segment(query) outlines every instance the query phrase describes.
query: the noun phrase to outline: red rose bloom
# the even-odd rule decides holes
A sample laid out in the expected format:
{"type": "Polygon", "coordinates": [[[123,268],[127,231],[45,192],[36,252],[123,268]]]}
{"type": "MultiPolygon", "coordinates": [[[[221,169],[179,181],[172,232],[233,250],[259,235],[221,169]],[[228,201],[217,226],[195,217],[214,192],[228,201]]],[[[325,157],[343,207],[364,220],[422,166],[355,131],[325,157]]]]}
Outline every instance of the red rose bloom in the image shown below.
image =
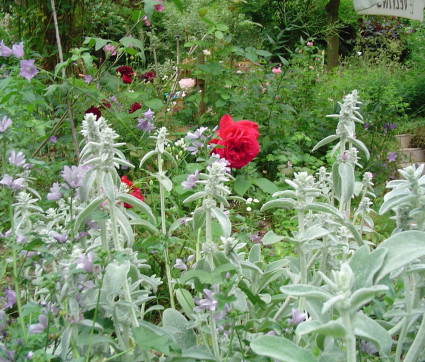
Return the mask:
{"type": "Polygon", "coordinates": [[[221,148],[216,148],[212,151],[229,162],[231,167],[239,169],[243,167],[256,157],[260,150],[258,141],[259,133],[257,124],[251,121],[243,120],[236,122],[232,119],[230,115],[226,114],[221,119],[219,128],[217,131],[217,135],[220,139],[216,138],[210,141],[210,143],[225,147],[221,148]]]}
{"type": "Polygon", "coordinates": [[[151,82],[153,81],[155,77],[155,73],[153,71],[149,71],[145,73],[140,76],[145,82],[146,83],[151,82]]]}
{"type": "Polygon", "coordinates": [[[99,108],[95,107],[91,107],[85,111],[85,114],[87,114],[91,113],[95,115],[96,116],[96,120],[98,120],[101,116],[101,112],[99,108]]]}
{"type": "MultiPolygon", "coordinates": [[[[129,194],[139,199],[144,202],[145,200],[141,192],[140,188],[134,187],[132,182],[129,180],[128,180],[127,176],[122,176],[121,178],[121,182],[126,184],[128,186],[129,190],[129,194]]],[[[129,204],[125,203],[124,202],[124,207],[127,208],[133,208],[133,206],[129,204]]]]}
{"type": "Polygon", "coordinates": [[[132,82],[132,77],[134,73],[132,68],[128,66],[121,66],[116,69],[116,73],[120,75],[124,83],[129,84],[132,82]]]}
{"type": "Polygon", "coordinates": [[[130,111],[129,112],[130,114],[133,113],[138,110],[142,108],[142,107],[139,103],[135,102],[131,107],[130,111]]]}

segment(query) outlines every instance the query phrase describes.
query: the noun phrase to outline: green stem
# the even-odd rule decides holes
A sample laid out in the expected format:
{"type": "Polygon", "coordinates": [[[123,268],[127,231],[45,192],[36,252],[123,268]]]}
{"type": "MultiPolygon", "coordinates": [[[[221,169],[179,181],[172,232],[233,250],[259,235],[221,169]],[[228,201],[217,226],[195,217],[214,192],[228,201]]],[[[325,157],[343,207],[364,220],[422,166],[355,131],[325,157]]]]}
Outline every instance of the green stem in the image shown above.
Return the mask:
{"type": "Polygon", "coordinates": [[[422,318],[422,321],[418,331],[414,340],[410,348],[405,357],[404,362],[412,362],[417,361],[421,353],[423,353],[425,341],[425,313],[422,318]]]}
{"type": "Polygon", "coordinates": [[[406,307],[406,315],[403,319],[403,323],[401,331],[398,339],[394,361],[397,362],[401,361],[401,357],[403,350],[403,345],[408,331],[408,327],[410,323],[412,306],[412,302],[410,284],[410,279],[406,272],[403,272],[404,292],[404,296],[406,307]]]}
{"type": "Polygon", "coordinates": [[[210,322],[211,334],[211,338],[214,354],[218,361],[219,359],[220,361],[220,353],[217,339],[216,330],[216,325],[212,310],[211,312],[210,310],[210,322]]]}

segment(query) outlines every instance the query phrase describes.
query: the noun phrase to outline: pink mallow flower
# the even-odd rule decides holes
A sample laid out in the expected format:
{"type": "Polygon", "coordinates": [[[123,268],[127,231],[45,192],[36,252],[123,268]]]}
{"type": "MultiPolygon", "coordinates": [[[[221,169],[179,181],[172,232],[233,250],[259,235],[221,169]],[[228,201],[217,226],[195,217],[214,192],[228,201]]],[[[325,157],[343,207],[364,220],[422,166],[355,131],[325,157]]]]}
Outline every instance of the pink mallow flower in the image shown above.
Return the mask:
{"type": "Polygon", "coordinates": [[[277,74],[281,74],[282,72],[281,68],[279,67],[273,67],[272,72],[277,75],[277,74]]]}
{"type": "Polygon", "coordinates": [[[155,10],[158,12],[163,12],[165,8],[164,3],[163,5],[163,0],[158,0],[159,3],[155,5],[155,10]]]}

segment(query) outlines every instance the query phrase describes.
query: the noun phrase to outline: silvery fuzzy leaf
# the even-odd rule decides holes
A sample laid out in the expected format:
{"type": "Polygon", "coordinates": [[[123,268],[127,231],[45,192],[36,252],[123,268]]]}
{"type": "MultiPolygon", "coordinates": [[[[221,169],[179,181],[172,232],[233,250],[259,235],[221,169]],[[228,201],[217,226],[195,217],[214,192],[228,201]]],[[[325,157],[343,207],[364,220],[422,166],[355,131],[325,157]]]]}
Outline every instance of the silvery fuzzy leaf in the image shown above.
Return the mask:
{"type": "Polygon", "coordinates": [[[158,153],[158,152],[154,150],[150,150],[152,151],[147,152],[143,157],[140,162],[139,167],[140,169],[142,166],[149,158],[158,153]]]}
{"type": "Polygon", "coordinates": [[[298,184],[293,181],[289,179],[285,179],[285,182],[289,185],[296,190],[299,188],[298,184]]]}
{"type": "Polygon", "coordinates": [[[98,333],[103,333],[103,328],[100,324],[95,322],[94,324],[92,320],[84,319],[82,320],[81,320],[76,324],[81,325],[87,327],[92,328],[92,327],[98,330],[100,332],[98,333]]]}
{"type": "Polygon", "coordinates": [[[323,334],[336,338],[344,338],[346,334],[346,331],[341,318],[339,318],[336,320],[330,321],[324,324],[318,321],[307,321],[299,324],[296,329],[296,335],[303,335],[312,333],[323,334]]]}
{"type": "Polygon", "coordinates": [[[93,200],[91,202],[77,217],[75,221],[74,228],[74,233],[76,233],[77,234],[80,227],[83,222],[88,218],[90,213],[96,209],[101,203],[103,200],[104,202],[104,196],[102,195],[100,196],[99,196],[93,200]]]}
{"type": "Polygon", "coordinates": [[[280,199],[272,200],[267,202],[261,207],[260,211],[264,211],[275,208],[294,208],[295,206],[295,200],[288,198],[282,198],[280,199]]]}
{"type": "Polygon", "coordinates": [[[383,248],[370,251],[370,248],[368,246],[364,245],[357,250],[350,259],[349,263],[352,270],[355,276],[355,280],[353,286],[353,290],[355,290],[366,287],[372,287],[375,274],[379,271],[384,262],[387,252],[387,250],[383,248]]]}
{"type": "Polygon", "coordinates": [[[147,229],[150,232],[156,235],[160,234],[160,232],[156,226],[155,226],[151,223],[150,222],[140,218],[138,218],[129,221],[130,225],[140,225],[147,229]]]}
{"type": "Polygon", "coordinates": [[[276,336],[267,335],[263,335],[253,340],[250,344],[251,349],[255,352],[256,355],[265,356],[281,361],[286,362],[297,362],[301,361],[306,362],[313,362],[317,360],[312,353],[302,347],[299,346],[285,338],[276,336]]]}
{"type": "Polygon", "coordinates": [[[128,219],[127,218],[124,214],[119,208],[115,207],[115,214],[117,218],[117,221],[121,228],[121,230],[125,237],[127,242],[127,247],[132,247],[134,243],[134,234],[128,219]]]}
{"type": "Polygon", "coordinates": [[[411,193],[408,182],[406,180],[405,184],[397,187],[392,190],[384,195],[384,201],[387,201],[393,198],[394,197],[401,195],[410,195],[411,193]]]}
{"type": "Polygon", "coordinates": [[[285,239],[285,236],[280,236],[276,234],[272,231],[270,229],[264,236],[262,240],[263,245],[270,245],[285,239]]]}
{"type": "MultiPolygon", "coordinates": [[[[126,161],[126,157],[122,151],[118,149],[114,149],[115,153],[118,157],[120,161],[124,161],[129,165],[131,166],[127,166],[133,168],[136,167],[130,163],[126,161]]],[[[126,143],[122,144],[125,145],[125,144],[126,143]]]]}
{"type": "Polygon", "coordinates": [[[116,165],[117,164],[131,168],[134,168],[135,166],[124,159],[124,160],[122,159],[114,158],[113,161],[116,165]]]}
{"type": "Polygon", "coordinates": [[[404,203],[407,203],[416,200],[416,196],[411,193],[409,194],[404,194],[404,193],[393,197],[384,202],[381,206],[379,213],[381,215],[392,209],[393,209],[400,205],[404,203]]]}
{"type": "Polygon", "coordinates": [[[365,153],[367,159],[371,158],[370,157],[370,154],[365,144],[361,141],[355,138],[351,137],[347,137],[347,140],[352,143],[355,147],[365,153]]]}
{"type": "Polygon", "coordinates": [[[82,202],[88,201],[87,200],[88,196],[91,189],[96,179],[97,171],[95,168],[90,168],[86,173],[83,180],[83,183],[79,190],[79,195],[82,202]]]}
{"type": "Polygon", "coordinates": [[[330,233],[330,231],[320,227],[314,226],[312,226],[305,231],[301,237],[301,241],[302,239],[304,243],[306,241],[311,241],[316,239],[320,239],[330,233]]]}
{"type": "Polygon", "coordinates": [[[207,192],[203,191],[200,191],[193,194],[184,200],[183,199],[183,203],[186,203],[194,201],[204,197],[207,196],[207,192]]]}
{"type": "Polygon", "coordinates": [[[95,158],[90,158],[90,159],[79,165],[82,167],[92,165],[98,165],[102,163],[101,157],[93,157],[95,158]]]}
{"type": "Polygon", "coordinates": [[[178,344],[183,350],[196,346],[197,344],[196,336],[193,329],[188,328],[188,322],[186,318],[178,311],[174,309],[168,308],[163,313],[163,327],[167,330],[173,329],[172,333],[178,344]]]}
{"type": "Polygon", "coordinates": [[[340,136],[338,135],[331,135],[326,137],[317,143],[312,150],[312,152],[313,152],[319,148],[335,140],[340,138],[340,136]]]}
{"type": "Polygon", "coordinates": [[[173,166],[177,167],[177,164],[175,158],[167,151],[161,152],[163,153],[161,154],[165,156],[172,162],[173,166]]]}
{"type": "Polygon", "coordinates": [[[183,225],[185,225],[186,222],[189,222],[189,218],[182,217],[184,218],[180,218],[174,221],[172,225],[168,228],[167,235],[170,236],[171,236],[173,232],[183,225]]]}
{"type": "Polygon", "coordinates": [[[339,177],[340,175],[341,181],[341,191],[340,195],[341,199],[340,202],[347,202],[351,199],[353,195],[355,178],[354,175],[354,169],[352,165],[348,163],[340,163],[338,167],[339,177]]]}
{"type": "Polygon", "coordinates": [[[139,211],[143,213],[147,216],[148,216],[149,221],[155,224],[156,220],[152,212],[150,207],[144,202],[137,198],[129,194],[125,193],[118,193],[116,196],[117,200],[127,203],[133,206],[134,209],[139,211]]]}
{"type": "Polygon", "coordinates": [[[405,266],[417,259],[425,256],[425,232],[419,231],[403,231],[388,238],[377,247],[376,250],[383,249],[389,250],[387,254],[382,267],[379,272],[375,277],[375,284],[381,280],[387,275],[393,271],[405,266]]]}
{"type": "Polygon", "coordinates": [[[115,261],[107,265],[105,273],[103,282],[102,289],[107,295],[114,295],[119,293],[125,284],[127,279],[127,275],[130,269],[130,263],[127,261],[120,264],[115,261]]]}
{"type": "Polygon", "coordinates": [[[341,294],[337,294],[339,295],[334,296],[328,300],[324,303],[322,309],[322,313],[324,314],[327,312],[336,305],[346,299],[346,296],[341,294]]]}
{"type": "Polygon", "coordinates": [[[193,297],[190,292],[185,289],[181,288],[175,290],[176,297],[180,305],[187,316],[191,316],[194,312],[193,313],[193,308],[195,308],[195,303],[194,305],[193,297]]]}
{"type": "Polygon", "coordinates": [[[271,262],[268,264],[267,265],[264,271],[264,272],[268,272],[283,268],[284,267],[288,265],[289,261],[289,260],[285,258],[286,259],[282,259],[271,262]]]}
{"type": "Polygon", "coordinates": [[[261,261],[261,248],[259,244],[255,244],[251,247],[250,252],[248,257],[248,261],[252,263],[258,262],[261,261]]]}
{"type": "Polygon", "coordinates": [[[353,323],[355,335],[370,342],[371,342],[379,348],[379,352],[381,357],[388,356],[391,351],[392,344],[393,342],[391,337],[385,328],[382,327],[377,321],[373,320],[360,311],[355,316],[353,323]]]}
{"type": "Polygon", "coordinates": [[[374,299],[377,294],[381,294],[389,290],[388,286],[383,285],[375,285],[368,288],[362,288],[357,290],[350,296],[349,300],[351,312],[354,313],[358,311],[362,306],[374,299]]]}
{"type": "Polygon", "coordinates": [[[230,237],[232,226],[231,228],[231,223],[227,215],[217,207],[213,207],[212,209],[211,207],[211,214],[216,218],[220,225],[223,231],[224,236],[228,237],[229,235],[230,237]]]}
{"type": "Polygon", "coordinates": [[[105,196],[106,196],[111,203],[115,200],[115,185],[110,171],[105,171],[103,175],[102,182],[102,184],[105,196]]]}
{"type": "Polygon", "coordinates": [[[154,176],[157,178],[160,183],[165,189],[168,192],[170,192],[172,189],[173,184],[171,180],[164,174],[160,175],[156,174],[154,176]]]}
{"type": "Polygon", "coordinates": [[[297,197],[296,192],[291,190],[285,190],[283,191],[279,191],[273,194],[272,197],[289,198],[291,198],[296,199],[297,197]]]}
{"type": "Polygon", "coordinates": [[[262,274],[257,282],[251,286],[253,294],[258,294],[262,291],[273,281],[277,279],[282,275],[283,271],[283,269],[277,269],[277,270],[265,272],[262,274]]]}
{"type": "Polygon", "coordinates": [[[202,207],[200,207],[196,209],[193,214],[193,220],[194,230],[197,230],[203,226],[205,222],[206,216],[206,210],[202,207]]]}
{"type": "Polygon", "coordinates": [[[308,285],[294,284],[292,285],[288,285],[280,287],[280,291],[285,294],[294,296],[312,298],[318,299],[324,301],[328,300],[328,299],[332,298],[332,295],[321,288],[308,285]]]}
{"type": "Polygon", "coordinates": [[[327,213],[335,216],[339,219],[342,220],[344,217],[339,211],[338,209],[331,205],[319,202],[311,202],[313,203],[308,203],[306,206],[306,210],[309,210],[319,212],[327,213]]]}
{"type": "Polygon", "coordinates": [[[223,204],[224,206],[229,207],[230,207],[230,206],[226,198],[223,196],[219,194],[215,194],[217,195],[214,195],[214,198],[219,202],[223,204]]]}

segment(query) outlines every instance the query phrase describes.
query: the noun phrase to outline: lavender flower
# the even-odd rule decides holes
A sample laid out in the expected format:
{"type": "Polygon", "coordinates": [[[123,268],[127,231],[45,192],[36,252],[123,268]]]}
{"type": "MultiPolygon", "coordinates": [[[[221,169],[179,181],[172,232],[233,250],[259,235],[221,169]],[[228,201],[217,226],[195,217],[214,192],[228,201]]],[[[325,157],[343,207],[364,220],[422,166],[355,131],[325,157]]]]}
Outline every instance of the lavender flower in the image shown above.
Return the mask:
{"type": "Polygon", "coordinates": [[[39,323],[30,325],[29,330],[29,334],[35,334],[43,332],[47,327],[48,323],[48,319],[44,314],[40,314],[38,318],[39,323]]]}
{"type": "Polygon", "coordinates": [[[49,138],[50,142],[55,143],[56,143],[57,139],[58,138],[54,135],[51,135],[49,138]]]}
{"type": "Polygon", "coordinates": [[[50,189],[50,191],[47,195],[47,200],[58,200],[62,198],[61,188],[60,184],[56,182],[57,183],[54,183],[50,189]]]}
{"type": "Polygon", "coordinates": [[[153,121],[154,113],[149,107],[148,111],[144,112],[143,115],[146,120],[153,121]]]}
{"type": "Polygon", "coordinates": [[[174,268],[179,269],[185,271],[187,270],[187,266],[183,261],[182,259],[178,258],[177,258],[175,263],[174,268]]]}
{"type": "Polygon", "coordinates": [[[368,123],[364,123],[364,128],[365,130],[369,130],[370,126],[370,124],[368,123]]]}
{"type": "Polygon", "coordinates": [[[3,116],[2,120],[0,122],[0,133],[2,133],[6,131],[12,124],[12,122],[10,118],[7,118],[7,116],[3,116]]]}
{"type": "Polygon", "coordinates": [[[149,133],[153,130],[155,129],[155,127],[149,120],[145,119],[138,119],[138,123],[137,128],[140,130],[142,130],[149,133]]]}
{"type": "Polygon", "coordinates": [[[38,70],[36,68],[34,64],[34,60],[21,60],[20,63],[20,70],[19,75],[20,75],[25,78],[29,81],[37,74],[38,74],[38,70]]]}
{"type": "Polygon", "coordinates": [[[205,127],[200,127],[199,129],[195,130],[195,132],[194,133],[188,132],[185,138],[191,139],[193,140],[200,139],[204,141],[206,140],[206,136],[202,134],[209,128],[205,127]]]}
{"type": "Polygon", "coordinates": [[[86,84],[90,84],[90,83],[92,80],[93,79],[91,75],[85,75],[84,77],[84,81],[86,84]]]}
{"type": "Polygon", "coordinates": [[[361,351],[370,355],[373,355],[377,353],[378,351],[376,347],[371,343],[364,340],[360,340],[359,344],[360,348],[361,351]]]}
{"type": "Polygon", "coordinates": [[[300,323],[306,320],[306,314],[304,313],[300,313],[300,311],[294,308],[292,310],[292,317],[291,319],[287,319],[287,323],[290,324],[292,324],[296,326],[300,323]]]}
{"type": "Polygon", "coordinates": [[[4,344],[0,344],[0,349],[3,353],[6,358],[7,359],[0,359],[3,361],[15,361],[15,355],[16,351],[10,351],[6,349],[7,348],[2,345],[4,344]]]}
{"type": "Polygon", "coordinates": [[[67,241],[68,237],[67,233],[65,233],[59,234],[59,233],[55,231],[51,231],[50,234],[50,236],[54,238],[54,239],[60,243],[65,243],[67,241]]]}
{"type": "Polygon", "coordinates": [[[12,55],[12,51],[9,47],[5,46],[3,40],[0,43],[0,56],[5,57],[10,57],[12,55]]]}
{"type": "Polygon", "coordinates": [[[89,252],[87,255],[83,255],[78,259],[76,269],[80,269],[85,271],[87,273],[91,273],[93,270],[93,262],[94,254],[93,252],[89,252]]]}
{"type": "Polygon", "coordinates": [[[89,167],[75,166],[71,166],[71,168],[68,166],[64,166],[64,168],[61,174],[63,178],[71,188],[76,188],[82,186],[85,174],[87,172],[88,168],[89,167]]]}
{"type": "Polygon", "coordinates": [[[14,291],[8,287],[7,287],[5,291],[6,302],[5,303],[3,307],[4,308],[11,308],[15,305],[17,300],[15,291],[14,291]]]}
{"type": "Polygon", "coordinates": [[[23,188],[24,186],[25,179],[23,178],[18,178],[14,180],[12,177],[7,174],[5,174],[0,182],[0,184],[7,186],[12,189],[15,190],[19,190],[23,188]]]}
{"type": "Polygon", "coordinates": [[[389,129],[392,130],[394,130],[396,127],[396,123],[393,123],[389,125],[389,129]]]}
{"type": "Polygon", "coordinates": [[[194,141],[191,145],[187,147],[187,149],[192,155],[196,155],[198,152],[200,148],[204,146],[204,143],[199,141],[194,141]]]}
{"type": "Polygon", "coordinates": [[[198,305],[193,309],[197,314],[203,310],[215,311],[217,310],[218,302],[214,297],[214,292],[208,289],[203,289],[204,296],[203,300],[198,297],[194,297],[194,303],[198,305]]]}
{"type": "Polygon", "coordinates": [[[389,152],[387,158],[389,162],[395,162],[397,157],[397,154],[394,152],[389,152]]]}
{"type": "Polygon", "coordinates": [[[190,174],[187,179],[187,180],[182,182],[181,184],[185,190],[191,189],[195,187],[196,185],[196,183],[199,179],[199,170],[197,169],[194,174],[190,174]]]}
{"type": "Polygon", "coordinates": [[[8,159],[8,161],[9,163],[14,165],[17,167],[23,167],[25,164],[26,158],[25,160],[25,155],[21,152],[16,153],[14,150],[12,150],[8,159]]]}
{"type": "Polygon", "coordinates": [[[24,54],[23,42],[19,42],[21,43],[15,44],[12,47],[12,51],[13,55],[17,58],[22,58],[24,54]]]}

